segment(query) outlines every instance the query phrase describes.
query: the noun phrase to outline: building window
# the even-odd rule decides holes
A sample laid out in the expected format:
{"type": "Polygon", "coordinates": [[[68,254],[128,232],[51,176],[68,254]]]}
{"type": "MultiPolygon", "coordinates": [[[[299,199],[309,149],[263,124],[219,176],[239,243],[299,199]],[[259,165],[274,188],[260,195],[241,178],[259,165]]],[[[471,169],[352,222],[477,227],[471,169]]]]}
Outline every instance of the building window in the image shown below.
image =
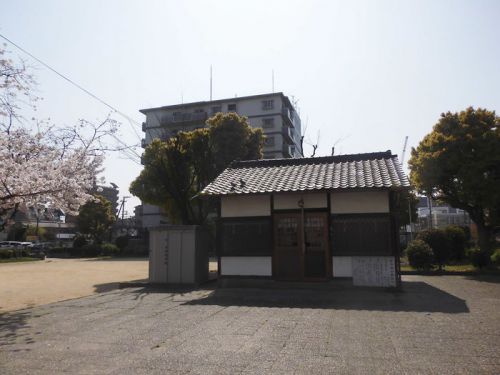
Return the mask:
{"type": "Polygon", "coordinates": [[[222,108],[219,104],[218,106],[214,106],[211,108],[211,112],[213,116],[214,115],[219,112],[222,112],[222,108]]]}
{"type": "Polygon", "coordinates": [[[205,111],[202,109],[196,109],[195,108],[194,113],[202,113],[205,111]]]}
{"type": "Polygon", "coordinates": [[[266,136],[266,137],[264,141],[264,145],[267,146],[273,146],[275,144],[275,140],[274,137],[270,136],[266,136]]]}
{"type": "Polygon", "coordinates": [[[262,124],[263,128],[273,128],[274,126],[274,118],[265,118],[262,120],[262,124]]]}
{"type": "Polygon", "coordinates": [[[263,100],[262,103],[262,109],[265,110],[272,110],[274,107],[274,100],[263,100]]]}
{"type": "Polygon", "coordinates": [[[236,111],[236,104],[234,103],[230,104],[228,104],[227,109],[228,107],[228,111],[234,111],[232,112],[236,111]]]}

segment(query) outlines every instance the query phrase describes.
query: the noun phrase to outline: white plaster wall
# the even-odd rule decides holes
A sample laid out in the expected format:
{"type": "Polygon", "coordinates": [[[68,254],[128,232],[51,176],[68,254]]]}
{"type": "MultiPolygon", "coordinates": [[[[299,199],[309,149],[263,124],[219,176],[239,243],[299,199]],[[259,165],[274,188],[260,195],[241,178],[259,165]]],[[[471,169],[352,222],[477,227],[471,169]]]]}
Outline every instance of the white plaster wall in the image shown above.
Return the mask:
{"type": "Polygon", "coordinates": [[[302,198],[304,202],[304,208],[327,208],[327,197],[326,193],[308,193],[306,194],[276,194],[274,197],[274,209],[299,209],[298,202],[302,198]]]}
{"type": "Polygon", "coordinates": [[[336,214],[359,213],[382,213],[389,212],[389,195],[388,191],[377,191],[373,192],[337,192],[331,193],[331,213],[336,214]]]}
{"type": "Polygon", "coordinates": [[[242,196],[229,196],[221,198],[221,217],[238,217],[261,216],[271,216],[270,207],[270,195],[244,195],[242,196]]]}
{"type": "Polygon", "coordinates": [[[221,257],[221,276],[272,276],[272,257],[221,257]]]}
{"type": "Polygon", "coordinates": [[[348,256],[335,256],[333,257],[332,258],[332,269],[333,277],[352,277],[352,257],[348,256]]]}

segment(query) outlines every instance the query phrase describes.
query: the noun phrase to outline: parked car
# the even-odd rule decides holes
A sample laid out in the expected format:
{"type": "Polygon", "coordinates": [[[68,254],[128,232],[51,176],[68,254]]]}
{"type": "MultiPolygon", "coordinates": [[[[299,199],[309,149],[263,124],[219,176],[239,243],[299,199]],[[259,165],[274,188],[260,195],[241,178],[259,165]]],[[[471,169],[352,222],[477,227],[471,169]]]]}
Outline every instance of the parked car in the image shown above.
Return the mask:
{"type": "Polygon", "coordinates": [[[4,241],[0,243],[0,247],[5,248],[20,248],[27,247],[29,243],[30,242],[12,241],[4,241]]]}

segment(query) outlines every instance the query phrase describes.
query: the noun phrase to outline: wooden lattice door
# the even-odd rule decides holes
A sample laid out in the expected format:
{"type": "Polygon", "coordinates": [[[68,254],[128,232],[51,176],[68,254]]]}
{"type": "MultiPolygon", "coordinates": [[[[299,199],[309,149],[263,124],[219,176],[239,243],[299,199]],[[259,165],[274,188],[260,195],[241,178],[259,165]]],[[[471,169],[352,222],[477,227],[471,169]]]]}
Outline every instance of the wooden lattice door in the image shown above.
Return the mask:
{"type": "Polygon", "coordinates": [[[301,221],[301,214],[274,214],[274,235],[275,241],[273,262],[274,266],[275,278],[281,280],[300,280],[303,276],[303,256],[302,247],[303,237],[301,221]]]}

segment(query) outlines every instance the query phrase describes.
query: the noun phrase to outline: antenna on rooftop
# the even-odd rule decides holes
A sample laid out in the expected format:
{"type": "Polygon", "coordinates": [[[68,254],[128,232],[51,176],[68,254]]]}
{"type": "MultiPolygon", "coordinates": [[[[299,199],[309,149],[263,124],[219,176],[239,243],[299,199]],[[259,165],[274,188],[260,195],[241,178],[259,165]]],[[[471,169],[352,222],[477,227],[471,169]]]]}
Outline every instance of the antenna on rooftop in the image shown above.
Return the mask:
{"type": "Polygon", "coordinates": [[[274,88],[275,84],[274,86],[274,69],[272,69],[272,92],[273,94],[275,90],[274,88]]]}
{"type": "Polygon", "coordinates": [[[405,139],[403,148],[401,156],[401,165],[403,165],[405,156],[406,148],[407,148],[408,136],[406,136],[405,139]]]}
{"type": "Polygon", "coordinates": [[[212,65],[210,65],[210,101],[212,101],[212,65]]]}

